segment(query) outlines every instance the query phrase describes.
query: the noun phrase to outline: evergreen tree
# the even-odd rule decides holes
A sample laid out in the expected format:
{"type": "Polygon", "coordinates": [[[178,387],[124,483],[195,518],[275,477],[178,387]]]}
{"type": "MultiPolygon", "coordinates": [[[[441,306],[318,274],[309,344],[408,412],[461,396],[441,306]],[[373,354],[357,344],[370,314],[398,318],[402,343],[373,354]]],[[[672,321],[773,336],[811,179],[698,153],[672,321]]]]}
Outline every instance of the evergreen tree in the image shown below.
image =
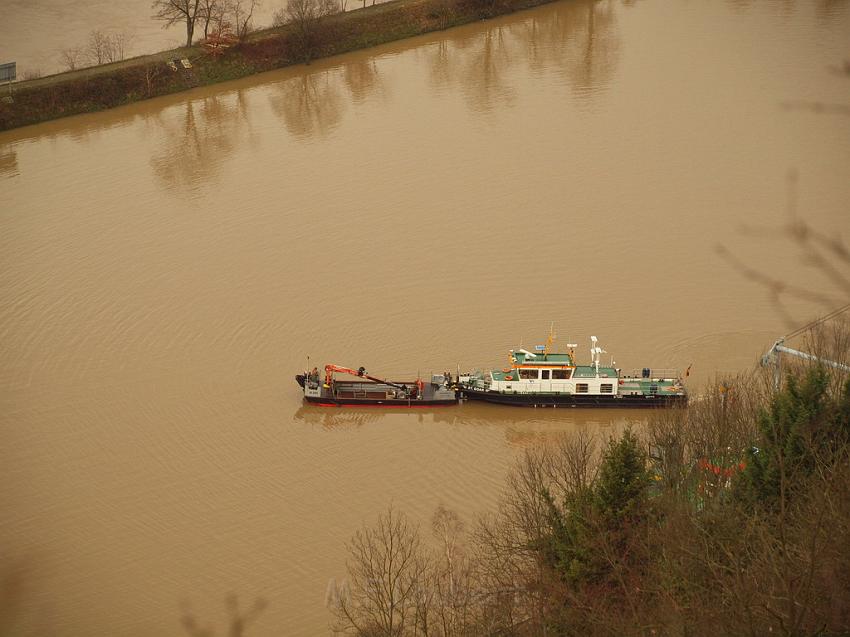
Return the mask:
{"type": "Polygon", "coordinates": [[[647,466],[647,457],[637,437],[629,429],[617,440],[611,440],[604,455],[595,489],[594,508],[611,527],[615,528],[626,522],[644,516],[651,476],[647,466]]]}
{"type": "Polygon", "coordinates": [[[846,453],[846,446],[850,436],[850,380],[837,400],[831,400],[828,392],[829,380],[827,373],[822,367],[812,367],[801,379],[789,374],[785,388],[773,398],[768,408],[759,415],[760,442],[748,451],[747,465],[736,484],[735,497],[741,504],[772,509],[778,505],[780,498],[789,498],[802,485],[815,468],[817,462],[829,461],[836,453],[846,453]]]}
{"type": "Polygon", "coordinates": [[[596,482],[590,488],[568,496],[559,510],[548,490],[541,494],[549,509],[550,535],[543,552],[551,566],[555,568],[562,579],[573,584],[602,584],[610,567],[599,550],[601,542],[625,554],[625,545],[636,528],[647,519],[648,490],[651,482],[646,456],[636,435],[627,429],[620,438],[610,440],[602,460],[596,482]]]}

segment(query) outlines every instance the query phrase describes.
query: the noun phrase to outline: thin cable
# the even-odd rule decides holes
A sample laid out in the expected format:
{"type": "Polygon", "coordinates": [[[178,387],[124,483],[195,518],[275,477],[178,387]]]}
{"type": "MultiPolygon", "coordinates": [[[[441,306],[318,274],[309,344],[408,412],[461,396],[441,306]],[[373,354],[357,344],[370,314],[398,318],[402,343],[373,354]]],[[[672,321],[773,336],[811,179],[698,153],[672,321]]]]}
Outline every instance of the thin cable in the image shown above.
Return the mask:
{"type": "Polygon", "coordinates": [[[842,313],[850,309],[850,302],[848,304],[833,311],[821,318],[815,320],[785,336],[784,339],[790,339],[804,331],[805,331],[842,313]]]}

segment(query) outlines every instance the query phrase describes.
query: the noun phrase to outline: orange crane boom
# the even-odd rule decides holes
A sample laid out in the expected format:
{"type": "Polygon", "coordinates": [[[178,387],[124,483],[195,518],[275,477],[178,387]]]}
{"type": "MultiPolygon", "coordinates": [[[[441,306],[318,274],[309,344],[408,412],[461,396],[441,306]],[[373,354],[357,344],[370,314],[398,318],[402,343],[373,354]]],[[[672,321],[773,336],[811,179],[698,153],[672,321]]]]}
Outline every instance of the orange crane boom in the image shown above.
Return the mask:
{"type": "Polygon", "coordinates": [[[352,369],[331,364],[327,364],[325,367],[326,376],[325,377],[325,384],[330,386],[332,378],[334,372],[344,373],[363,378],[365,378],[371,381],[388,385],[400,389],[406,389],[405,385],[402,385],[368,375],[364,367],[361,367],[357,370],[352,369]]]}

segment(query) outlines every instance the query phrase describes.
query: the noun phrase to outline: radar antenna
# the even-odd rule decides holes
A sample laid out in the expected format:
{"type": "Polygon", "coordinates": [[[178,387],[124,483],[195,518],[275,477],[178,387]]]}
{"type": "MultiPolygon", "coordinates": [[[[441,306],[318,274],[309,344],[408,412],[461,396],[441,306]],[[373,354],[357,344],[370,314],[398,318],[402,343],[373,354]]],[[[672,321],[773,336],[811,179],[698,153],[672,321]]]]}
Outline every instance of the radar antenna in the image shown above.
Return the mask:
{"type": "Polygon", "coordinates": [[[591,336],[591,340],[592,344],[590,349],[591,351],[591,359],[592,363],[595,367],[596,375],[598,379],[599,373],[600,354],[604,353],[608,353],[602,348],[597,346],[598,340],[596,336],[591,336]]]}

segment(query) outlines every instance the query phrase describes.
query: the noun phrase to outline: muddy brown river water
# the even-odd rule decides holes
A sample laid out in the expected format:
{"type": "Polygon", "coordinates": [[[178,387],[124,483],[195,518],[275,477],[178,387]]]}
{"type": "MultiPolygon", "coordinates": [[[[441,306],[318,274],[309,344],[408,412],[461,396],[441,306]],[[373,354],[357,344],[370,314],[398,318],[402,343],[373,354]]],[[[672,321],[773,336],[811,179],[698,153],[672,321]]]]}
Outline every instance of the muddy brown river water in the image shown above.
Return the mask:
{"type": "Polygon", "coordinates": [[[269,601],[250,636],[327,634],[326,585],[345,576],[345,539],[392,503],[423,523],[440,502],[457,509],[467,521],[495,507],[508,468],[521,448],[565,430],[612,431],[647,415],[627,411],[519,410],[471,404],[415,413],[303,407],[293,376],[310,364],[336,363],[390,376],[503,364],[507,348],[542,343],[553,321],[561,344],[576,342],[583,361],[593,334],[622,368],[692,365],[691,386],[698,390],[716,373],[749,369],[777,336],[843,300],[819,269],[803,262],[796,244],[780,232],[791,210],[824,233],[850,235],[850,78],[837,70],[850,55],[850,5],[839,1],[596,2],[577,0],[248,79],[0,134],[0,571],[4,584],[0,631],[10,635],[181,635],[181,604],[223,632],[226,594],[269,601]],[[754,270],[825,296],[824,303],[783,294],[781,306],[717,252],[718,244],[754,270]]]}

